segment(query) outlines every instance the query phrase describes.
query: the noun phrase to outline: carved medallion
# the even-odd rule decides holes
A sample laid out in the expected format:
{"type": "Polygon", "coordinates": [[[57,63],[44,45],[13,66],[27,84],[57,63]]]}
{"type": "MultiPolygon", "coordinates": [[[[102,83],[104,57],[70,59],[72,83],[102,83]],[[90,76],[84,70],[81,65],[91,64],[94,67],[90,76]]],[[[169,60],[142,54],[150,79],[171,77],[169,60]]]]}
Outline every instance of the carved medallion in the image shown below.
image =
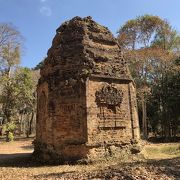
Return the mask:
{"type": "Polygon", "coordinates": [[[122,90],[119,90],[114,87],[111,85],[106,85],[108,86],[104,86],[100,91],[97,91],[95,95],[96,95],[96,101],[99,105],[104,104],[112,106],[117,106],[121,104],[123,98],[123,94],[122,90]]]}

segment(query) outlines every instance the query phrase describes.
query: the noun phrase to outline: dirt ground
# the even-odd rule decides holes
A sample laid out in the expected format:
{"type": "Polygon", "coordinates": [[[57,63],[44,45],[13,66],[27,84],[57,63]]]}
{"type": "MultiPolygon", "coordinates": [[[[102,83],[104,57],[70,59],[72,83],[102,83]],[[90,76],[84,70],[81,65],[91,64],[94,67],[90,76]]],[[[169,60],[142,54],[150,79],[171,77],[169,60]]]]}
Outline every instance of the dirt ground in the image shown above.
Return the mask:
{"type": "Polygon", "coordinates": [[[13,142],[8,142],[8,143],[0,141],[0,180],[43,180],[56,180],[61,179],[65,180],[74,179],[80,180],[84,179],[109,180],[109,179],[118,180],[124,179],[125,180],[133,180],[137,179],[141,180],[168,180],[173,179],[180,180],[180,154],[177,150],[180,146],[179,144],[153,144],[147,145],[143,150],[144,156],[140,155],[131,157],[124,157],[104,159],[94,163],[87,165],[58,165],[60,166],[38,164],[32,160],[31,155],[33,151],[32,140],[34,139],[21,139],[13,142]]]}

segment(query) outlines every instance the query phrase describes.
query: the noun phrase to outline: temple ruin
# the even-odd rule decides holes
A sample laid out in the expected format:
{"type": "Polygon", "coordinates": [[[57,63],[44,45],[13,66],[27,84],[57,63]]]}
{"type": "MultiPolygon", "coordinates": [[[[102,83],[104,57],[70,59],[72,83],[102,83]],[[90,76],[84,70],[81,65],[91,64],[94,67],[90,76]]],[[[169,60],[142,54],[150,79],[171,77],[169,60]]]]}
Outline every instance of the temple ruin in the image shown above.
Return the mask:
{"type": "Polygon", "coordinates": [[[68,161],[86,158],[95,157],[102,155],[112,148],[118,148],[131,143],[139,139],[139,130],[137,110],[135,86],[127,66],[126,62],[122,56],[117,40],[107,28],[98,24],[89,17],[84,18],[76,17],[69,21],[65,22],[56,30],[56,34],[40,72],[41,76],[38,85],[37,92],[38,96],[37,109],[37,132],[35,144],[35,153],[40,155],[45,160],[58,160],[59,162],[68,161]]]}

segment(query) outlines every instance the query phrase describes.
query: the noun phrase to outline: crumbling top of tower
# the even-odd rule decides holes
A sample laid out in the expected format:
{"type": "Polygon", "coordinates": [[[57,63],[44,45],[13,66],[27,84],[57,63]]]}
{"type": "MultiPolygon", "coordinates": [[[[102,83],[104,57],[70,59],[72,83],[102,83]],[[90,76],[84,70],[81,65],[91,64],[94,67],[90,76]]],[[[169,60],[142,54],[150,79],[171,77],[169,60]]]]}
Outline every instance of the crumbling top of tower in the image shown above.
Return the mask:
{"type": "Polygon", "coordinates": [[[132,80],[127,67],[126,62],[122,56],[117,40],[113,37],[112,33],[105,27],[100,25],[94,21],[93,21],[91,17],[79,18],[81,17],[76,17],[64,23],[56,30],[56,34],[53,40],[52,45],[48,52],[43,68],[41,70],[41,82],[43,81],[52,75],[57,75],[61,77],[60,79],[66,80],[73,79],[83,79],[87,77],[97,77],[118,79],[127,80],[132,80]]]}

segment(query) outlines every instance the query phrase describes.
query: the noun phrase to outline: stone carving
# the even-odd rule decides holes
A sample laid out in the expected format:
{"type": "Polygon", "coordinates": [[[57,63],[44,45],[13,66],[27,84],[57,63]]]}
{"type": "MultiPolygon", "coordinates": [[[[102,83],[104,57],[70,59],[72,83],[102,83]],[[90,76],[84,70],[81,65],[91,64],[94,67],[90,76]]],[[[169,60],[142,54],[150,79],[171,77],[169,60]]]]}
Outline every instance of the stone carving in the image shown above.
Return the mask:
{"type": "Polygon", "coordinates": [[[93,21],[91,17],[79,18],[81,17],[76,17],[64,23],[56,30],[56,34],[52,42],[52,45],[48,51],[44,64],[40,71],[41,76],[38,83],[37,93],[38,95],[37,128],[35,148],[35,153],[38,157],[48,161],[56,161],[59,163],[65,161],[70,161],[90,157],[95,157],[99,156],[98,151],[102,156],[104,152],[101,148],[105,141],[107,146],[130,144],[133,139],[139,139],[139,131],[137,110],[133,101],[136,98],[134,84],[125,60],[122,55],[116,39],[107,28],[93,21]]]}
{"type": "Polygon", "coordinates": [[[105,86],[99,91],[97,91],[95,95],[96,95],[96,102],[99,104],[104,104],[114,106],[119,106],[121,103],[123,98],[123,94],[122,90],[119,90],[112,86],[113,85],[107,85],[109,86],[105,86]]]}
{"type": "Polygon", "coordinates": [[[99,123],[98,127],[101,129],[109,129],[116,128],[116,130],[119,126],[120,128],[124,127],[124,122],[122,122],[122,113],[119,113],[117,109],[118,107],[119,109],[123,99],[123,91],[120,89],[118,89],[111,85],[104,85],[102,89],[96,92],[96,100],[97,104],[99,107],[100,113],[97,114],[97,117],[101,120],[99,123]]]}

